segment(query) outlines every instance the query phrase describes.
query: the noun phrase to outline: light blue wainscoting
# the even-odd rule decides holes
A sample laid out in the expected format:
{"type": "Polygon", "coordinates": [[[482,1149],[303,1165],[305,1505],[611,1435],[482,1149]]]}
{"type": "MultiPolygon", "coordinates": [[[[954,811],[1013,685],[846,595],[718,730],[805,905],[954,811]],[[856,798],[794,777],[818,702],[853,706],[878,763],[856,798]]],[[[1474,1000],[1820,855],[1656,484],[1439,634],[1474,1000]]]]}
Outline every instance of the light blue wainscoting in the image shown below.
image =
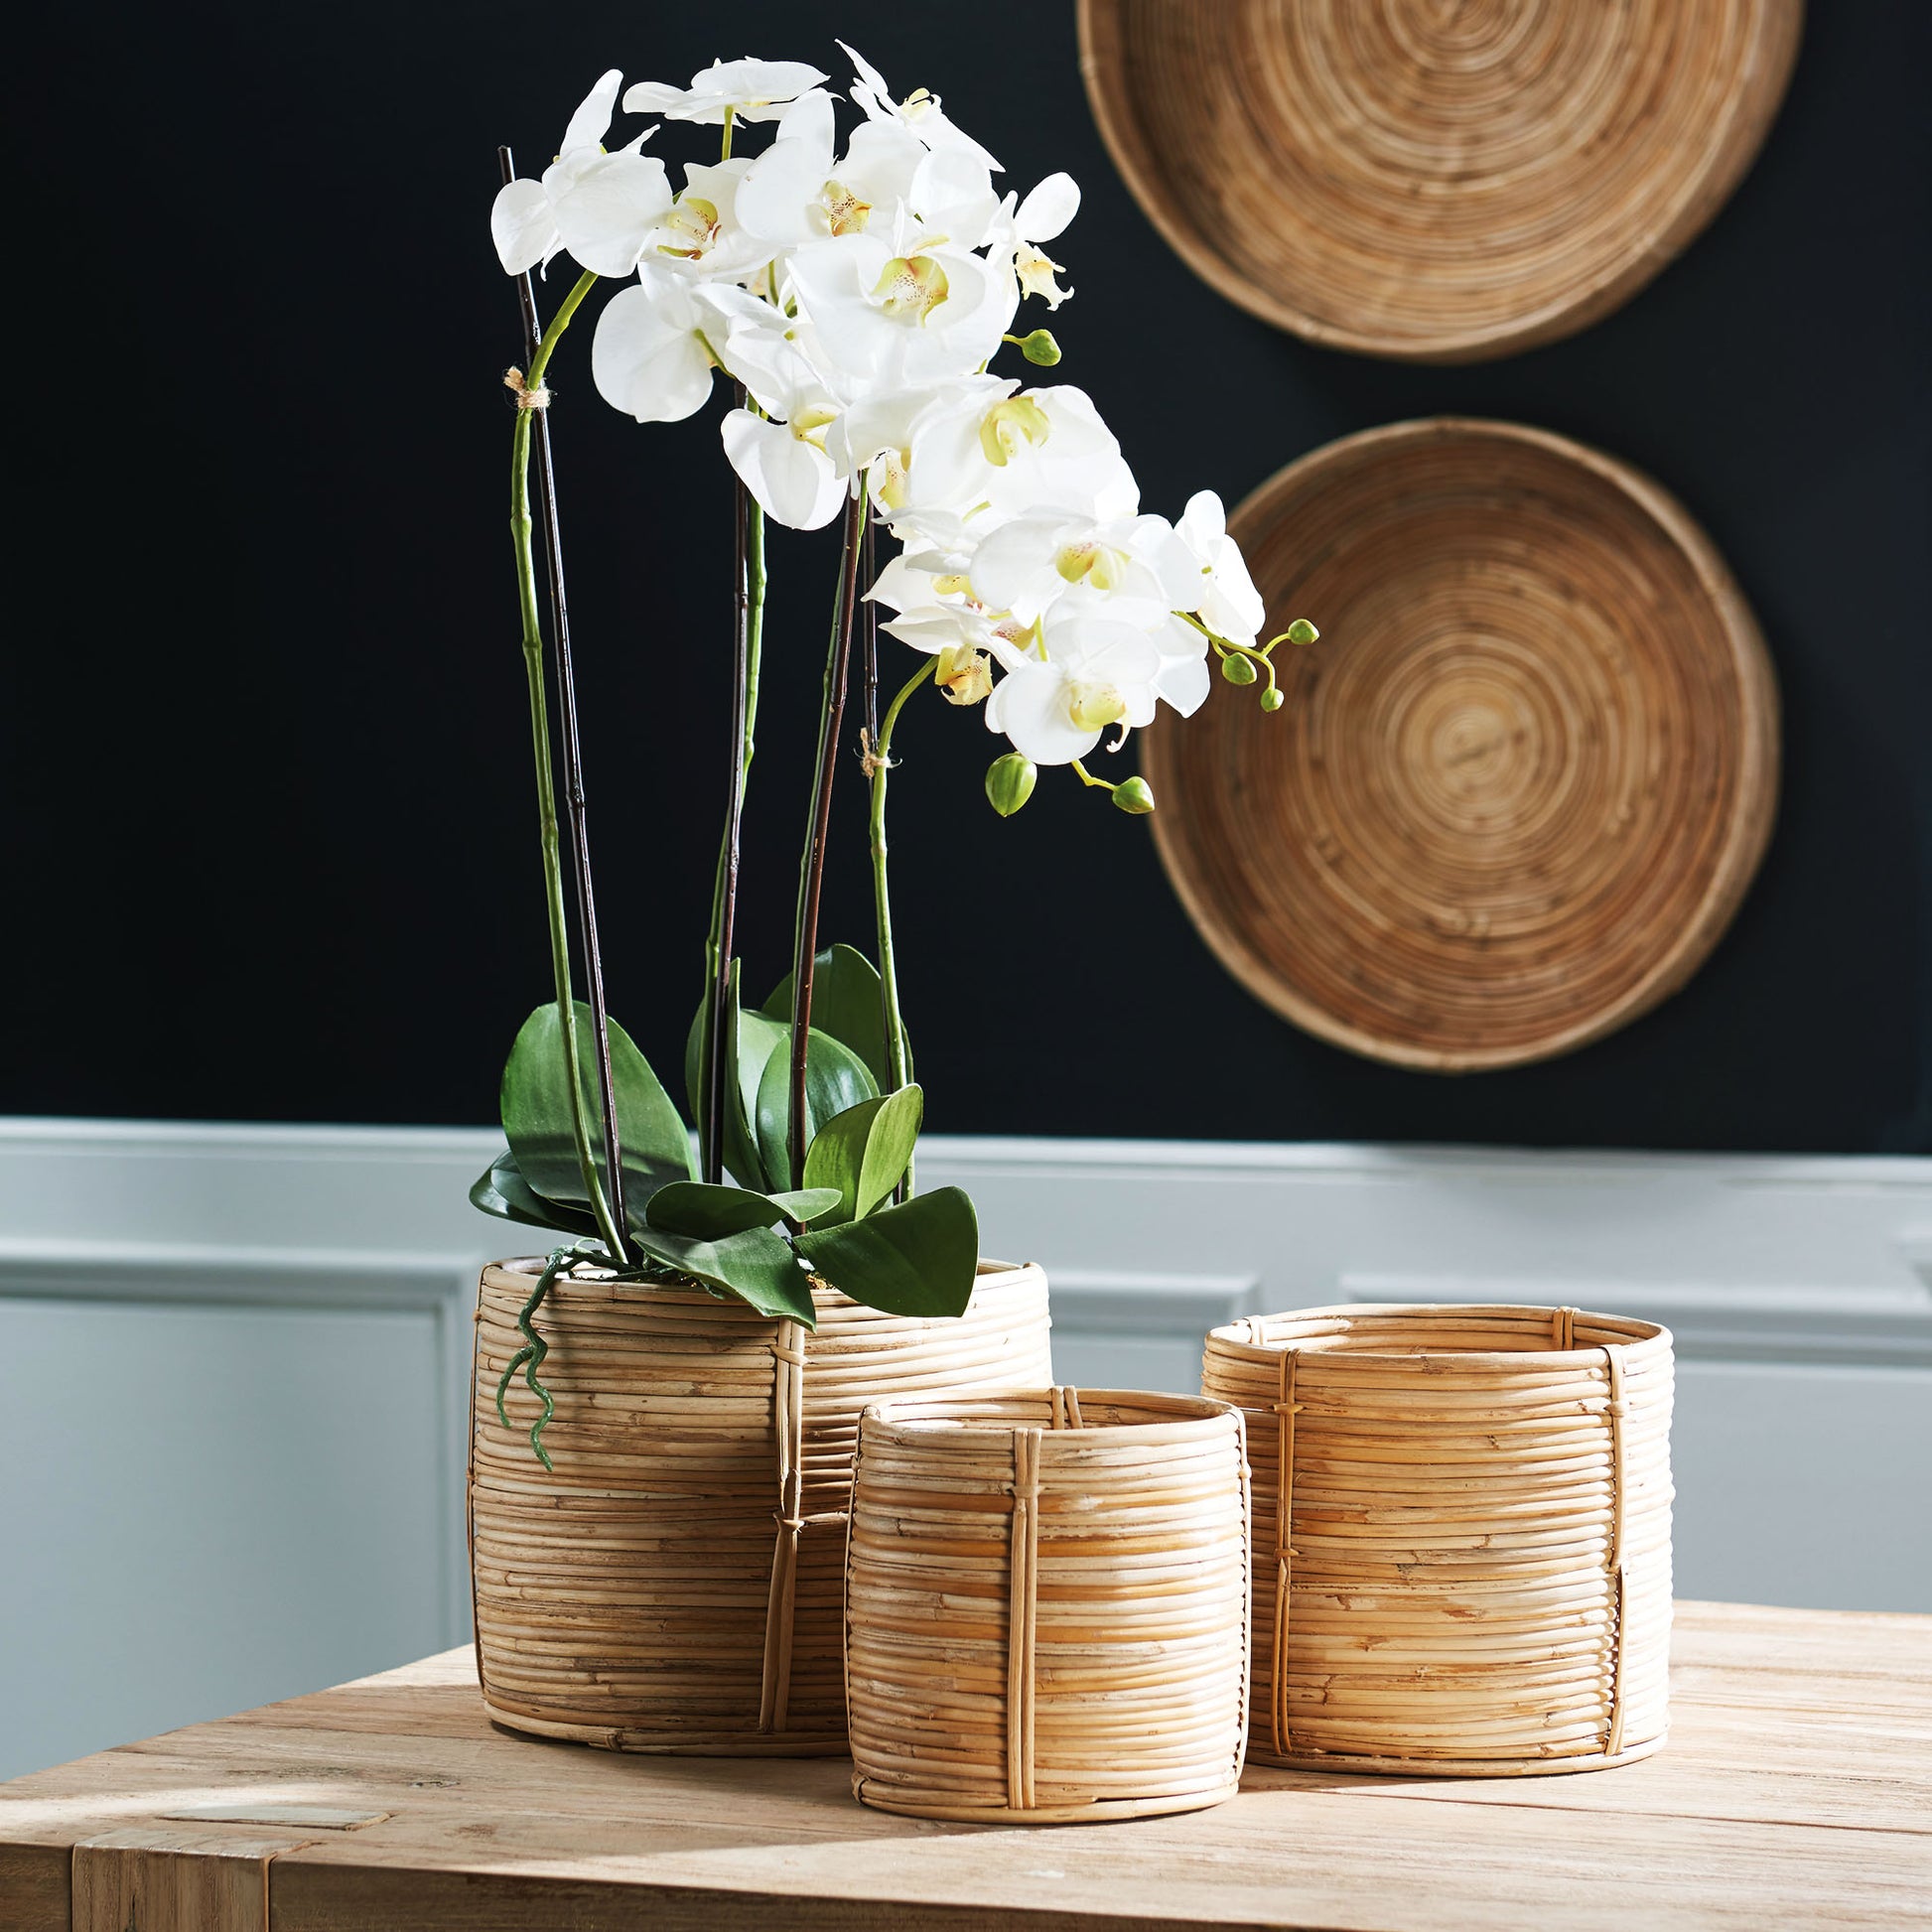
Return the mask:
{"type": "MultiPolygon", "coordinates": [[[[464,1640],[469,1629],[463,1482],[476,1270],[521,1241],[468,1207],[465,1189],[498,1145],[489,1132],[0,1121],[0,1777],[393,1665],[464,1640]]],[[[1052,1284],[1056,1374],[1087,1385],[1196,1389],[1202,1330],[1246,1313],[1330,1303],[1403,1300],[1563,1303],[1661,1319],[1678,1339],[1676,1574],[1681,1594],[1827,1607],[1932,1610],[1932,1161],[1543,1154],[1477,1150],[934,1139],[922,1147],[921,1179],[966,1184],[978,1201],[987,1253],[1044,1264],[1052,1284]]]]}

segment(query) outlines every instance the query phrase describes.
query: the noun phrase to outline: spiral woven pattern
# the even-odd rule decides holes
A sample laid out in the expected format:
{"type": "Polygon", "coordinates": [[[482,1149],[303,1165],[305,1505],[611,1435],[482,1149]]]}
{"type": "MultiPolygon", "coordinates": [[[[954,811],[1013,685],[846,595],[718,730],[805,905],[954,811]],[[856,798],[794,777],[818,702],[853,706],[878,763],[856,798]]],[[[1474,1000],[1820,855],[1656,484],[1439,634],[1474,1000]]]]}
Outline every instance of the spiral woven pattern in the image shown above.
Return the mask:
{"type": "Polygon", "coordinates": [[[1249,1756],[1257,1762],[1377,1771],[1506,1775],[1587,1769],[1648,1753],[1665,1737],[1670,1614],[1671,1336],[1653,1324],[1550,1308],[1352,1305],[1243,1320],[1208,1335],[1202,1390],[1246,1412],[1254,1487],[1255,1676],[1249,1756]]]}
{"type": "Polygon", "coordinates": [[[526,1432],[541,1408],[519,1377],[508,1396],[509,1432],[496,1419],[497,1380],[522,1341],[515,1322],[539,1269],[533,1261],[484,1271],[478,1316],[470,1506],[479,1671],[490,1717],[517,1728],[620,1749],[744,1754],[832,1754],[846,1748],[839,1613],[852,1463],[861,1410],[887,1395],[926,1395],[1050,1378],[1046,1282],[1039,1269],[984,1266],[966,1314],[954,1321],[887,1315],[820,1290],[815,1334],[698,1292],[621,1285],[590,1271],[560,1277],[534,1320],[550,1347],[540,1373],[557,1406],[542,1439],[555,1472],[535,1460],[526,1432]],[[782,1565],[773,1563],[788,1521],[799,1526],[782,1565]]]}
{"type": "Polygon", "coordinates": [[[1081,0],[1082,60],[1090,100],[1115,162],[1145,210],[1183,259],[1224,295],[1265,320],[1330,345],[1412,360],[1476,360],[1568,335],[1619,306],[1688,244],[1717,212],[1754,159],[1783,95],[1800,38],[1801,0],[1081,0]]]}
{"type": "Polygon", "coordinates": [[[1139,1392],[1053,1388],[934,1402],[882,1403],[862,1423],[849,1557],[846,1643],[855,1794],[877,1808],[918,1816],[984,1822],[1092,1822],[1196,1809],[1233,1795],[1241,1769],[1247,1714],[1248,1499],[1242,1419],[1222,1403],[1139,1392]]]}
{"type": "Polygon", "coordinates": [[[1762,854],[1774,814],[1778,759],[1776,688],[1756,625],[1715,549],[1679,505],[1629,468],[1557,437],[1506,424],[1443,419],[1376,430],[1320,449],[1264,484],[1231,518],[1277,629],[1306,613],[1322,629],[1317,645],[1277,647],[1287,704],[1272,716],[1225,690],[1183,727],[1156,726],[1144,742],[1160,853],[1190,915],[1230,972],[1285,1017],[1354,1051],[1416,1067],[1452,1070],[1512,1065],[1567,1051],[1631,1020],[1677,989],[1701,964],[1735,910],[1762,854]]]}

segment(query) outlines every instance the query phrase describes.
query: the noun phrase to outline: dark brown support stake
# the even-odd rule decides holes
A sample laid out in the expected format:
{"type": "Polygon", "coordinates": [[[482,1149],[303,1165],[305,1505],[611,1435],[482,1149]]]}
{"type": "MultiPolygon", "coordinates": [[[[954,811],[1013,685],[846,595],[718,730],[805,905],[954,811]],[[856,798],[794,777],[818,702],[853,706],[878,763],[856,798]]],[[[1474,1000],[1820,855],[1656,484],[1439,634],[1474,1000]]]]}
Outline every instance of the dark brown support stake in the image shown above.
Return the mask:
{"type": "MultiPolygon", "coordinates": [[[[548,410],[537,410],[533,431],[537,491],[542,507],[540,523],[552,612],[566,801],[577,884],[586,980],[593,1020],[607,1167],[607,1200],[617,1232],[627,1239],[621,1141],[590,857],[587,812],[548,410]]],[[[542,340],[533,283],[528,272],[516,278],[525,345],[525,368],[531,367],[542,340]]],[[[505,186],[515,178],[511,149],[498,147],[501,178],[505,186]]],[[[615,1258],[621,1266],[631,1260],[627,1253],[615,1258]]]]}
{"type": "MultiPolygon", "coordinates": [[[[863,606],[861,641],[865,724],[865,751],[875,757],[879,752],[880,718],[878,699],[878,605],[867,600],[863,606]]],[[[869,509],[864,522],[861,576],[868,590],[876,580],[875,551],[875,518],[869,509]]]]}
{"type": "MultiPolygon", "coordinates": [[[[714,909],[716,945],[700,1084],[704,1102],[700,1167],[704,1179],[715,1184],[724,1178],[724,1124],[732,1057],[729,1030],[743,812],[747,779],[746,738],[751,647],[750,497],[743,481],[734,475],[735,535],[733,589],[735,628],[730,726],[730,789],[717,888],[719,902],[714,909]]],[[[745,407],[746,390],[735,384],[735,406],[745,407]]]]}
{"type": "Polygon", "coordinates": [[[794,949],[787,1137],[792,1188],[802,1187],[808,1130],[807,1081],[810,1019],[822,881],[826,856],[833,787],[845,709],[856,588],[867,507],[863,483],[849,503],[844,523],[840,581],[824,679],[824,698],[807,843],[802,864],[794,949]]]}

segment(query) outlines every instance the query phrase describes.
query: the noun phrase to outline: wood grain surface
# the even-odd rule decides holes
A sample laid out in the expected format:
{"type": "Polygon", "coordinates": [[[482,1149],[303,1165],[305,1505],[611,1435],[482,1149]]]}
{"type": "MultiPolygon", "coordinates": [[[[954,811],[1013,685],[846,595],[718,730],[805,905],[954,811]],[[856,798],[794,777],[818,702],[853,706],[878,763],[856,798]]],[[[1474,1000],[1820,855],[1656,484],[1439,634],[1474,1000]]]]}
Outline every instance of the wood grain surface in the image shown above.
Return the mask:
{"type": "Polygon", "coordinates": [[[1623,303],[1690,243],[1722,207],[1754,159],[1781,101],[1798,49],[1801,0],[1622,0],[1615,5],[1549,0],[1080,0],[1082,65],[1092,107],[1114,160],[1147,214],[1183,260],[1222,294],[1262,319],[1327,345],[1403,359],[1466,362],[1571,335],[1623,303]]]}
{"type": "Polygon", "coordinates": [[[1686,982],[1717,944],[1757,869],[1774,819],[1779,759],[1777,690],[1758,628],[1721,556],[1681,505],[1627,465],[1559,436],[1502,422],[1440,418],[1388,426],[1332,443],[1293,464],[1248,497],[1230,520],[1269,609],[1271,632],[1306,614],[1323,633],[1310,648],[1277,647],[1286,706],[1272,717],[1224,692],[1184,726],[1157,725],[1144,735],[1143,762],[1161,805],[1152,822],[1170,881],[1223,966],[1284,1017],[1352,1051],[1419,1069],[1461,1071],[1523,1064],[1574,1049],[1637,1018],[1686,982]]]}
{"type": "MultiPolygon", "coordinates": [[[[1932,1914],[1932,1619],[1680,1603],[1675,1633],[1672,1742],[1655,1757],[1599,1773],[1532,1781],[1378,1778],[1250,1768],[1237,1798],[1205,1813],[1074,1829],[978,1827],[891,1817],[855,1802],[845,1761],[632,1757],[513,1736],[487,1725],[467,1650],[0,1785],[0,1923],[11,1932],[69,1932],[72,1846],[194,1804],[311,1803],[391,1813],[382,1823],[284,1849],[267,1865],[273,1932],[489,1932],[548,1925],[580,1932],[1177,1932],[1204,1927],[1331,1928],[1355,1932],[1764,1932],[1764,1927],[1922,1929],[1932,1914]]],[[[260,1828],[235,1827],[237,1845],[258,1845],[260,1828]]]]}

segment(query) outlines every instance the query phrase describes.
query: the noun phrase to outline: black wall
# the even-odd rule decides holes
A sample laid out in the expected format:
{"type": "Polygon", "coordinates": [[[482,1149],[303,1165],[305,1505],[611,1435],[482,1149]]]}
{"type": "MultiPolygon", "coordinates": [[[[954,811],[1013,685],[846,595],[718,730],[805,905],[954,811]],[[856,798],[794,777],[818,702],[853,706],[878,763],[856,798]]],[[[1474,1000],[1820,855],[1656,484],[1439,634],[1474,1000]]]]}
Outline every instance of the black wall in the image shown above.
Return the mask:
{"type": "MultiPolygon", "coordinates": [[[[499,139],[536,166],[600,69],[679,80],[719,52],[812,59],[843,76],[832,35],[853,37],[901,91],[928,83],[1025,185],[1065,166],[1088,197],[1063,250],[1078,297],[1055,318],[1065,366],[1107,411],[1158,509],[1211,483],[1232,503],[1287,460],[1355,428],[1444,409],[1521,419],[1603,446],[1679,492],[1729,557],[1769,635],[1786,699],[1788,771],[1774,846],[1733,929],[1693,985],[1654,1015],[1567,1060],[1452,1080],[1371,1065],[1305,1037],[1250,1001],[1211,961],[1165,887],[1147,830],[1050,775],[1020,819],[996,821],[979,793],[993,743],[978,721],[925,703],[902,730],[895,827],[907,1010],[938,1129],[1857,1151],[1932,1148],[1932,658],[1927,639],[1928,42],[1924,10],[1876,0],[1816,5],[1790,98],[1755,171],[1707,235],[1625,310],[1572,342],[1487,366],[1420,369],[1320,352],[1233,311],[1174,260],[1113,177],[1081,95],[1070,0],[947,10],[856,0],[752,0],[716,17],[661,5],[215,5],[40,9],[10,51],[11,469],[24,489],[7,532],[6,1110],[99,1115],[478,1122],[490,1118],[501,1053],[548,984],[504,510],[509,417],[498,374],[517,354],[514,302],[485,237],[499,139]]],[[[694,998],[723,777],[729,492],[714,418],[642,430],[595,397],[585,330],[560,355],[555,409],[614,1008],[668,1073],[694,998]]],[[[782,971],[834,539],[777,537],[763,734],[753,793],[746,926],[755,986],[782,971]]],[[[858,789],[847,787],[827,931],[870,945],[858,789]]]]}

